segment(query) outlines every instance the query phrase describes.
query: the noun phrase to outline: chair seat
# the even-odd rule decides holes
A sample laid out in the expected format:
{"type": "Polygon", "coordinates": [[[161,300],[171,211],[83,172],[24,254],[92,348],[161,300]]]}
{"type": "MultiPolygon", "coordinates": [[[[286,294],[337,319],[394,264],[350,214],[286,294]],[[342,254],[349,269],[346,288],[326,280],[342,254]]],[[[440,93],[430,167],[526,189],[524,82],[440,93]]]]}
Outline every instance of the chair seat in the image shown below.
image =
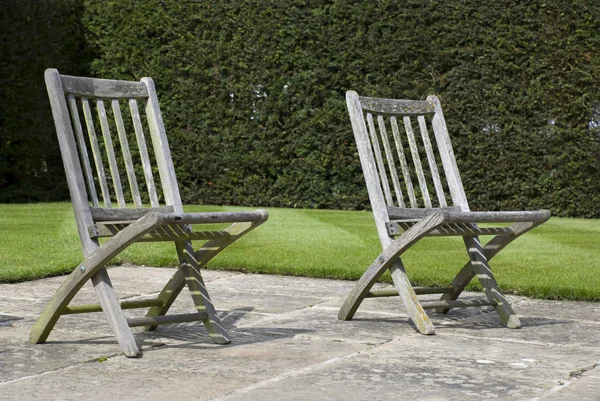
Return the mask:
{"type": "MultiPolygon", "coordinates": [[[[223,239],[229,238],[230,234],[225,231],[210,231],[190,232],[189,226],[183,225],[164,225],[146,234],[138,239],[139,242],[150,242],[190,240],[200,240],[223,239]]],[[[116,222],[104,222],[92,225],[88,227],[90,238],[99,238],[112,237],[130,225],[133,221],[118,221],[116,222]]]]}
{"type": "MultiPolygon", "coordinates": [[[[424,236],[464,236],[487,235],[511,235],[515,232],[512,227],[479,227],[475,224],[459,223],[452,223],[448,224],[444,224],[428,233],[424,236]]],[[[393,236],[399,236],[417,223],[419,221],[393,221],[386,224],[388,235],[393,236]]]]}
{"type": "MultiPolygon", "coordinates": [[[[503,223],[526,222],[541,222],[545,221],[549,218],[550,212],[546,210],[518,212],[459,212],[455,211],[450,208],[442,208],[438,209],[429,209],[429,214],[439,209],[444,215],[444,220],[449,222],[426,234],[425,236],[464,236],[487,235],[514,235],[514,227],[479,227],[476,223],[503,223]]],[[[391,221],[385,224],[389,236],[397,236],[401,234],[417,223],[421,219],[398,219],[398,217],[403,217],[422,214],[422,210],[417,209],[415,213],[408,209],[404,209],[388,207],[391,221]]]]}
{"type": "MultiPolygon", "coordinates": [[[[266,220],[266,211],[262,210],[247,212],[184,213],[170,213],[170,209],[165,213],[161,213],[162,220],[165,224],[139,238],[139,242],[149,242],[166,241],[227,239],[231,236],[227,231],[219,230],[194,232],[189,224],[212,224],[236,222],[260,222],[266,220]]],[[[135,209],[131,210],[123,209],[95,209],[92,214],[101,220],[87,227],[90,238],[102,238],[114,236],[136,221],[132,219],[124,220],[118,220],[118,218],[134,215],[137,219],[157,209],[135,209]],[[117,220],[109,220],[109,216],[114,218],[117,220]]]]}

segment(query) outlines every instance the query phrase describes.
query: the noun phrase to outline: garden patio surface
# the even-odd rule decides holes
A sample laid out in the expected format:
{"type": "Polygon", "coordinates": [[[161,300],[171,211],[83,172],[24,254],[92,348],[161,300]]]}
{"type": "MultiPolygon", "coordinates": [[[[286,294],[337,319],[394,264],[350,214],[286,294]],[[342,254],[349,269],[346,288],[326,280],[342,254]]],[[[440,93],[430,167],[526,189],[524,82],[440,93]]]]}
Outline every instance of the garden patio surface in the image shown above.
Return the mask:
{"type": "MultiPolygon", "coordinates": [[[[59,400],[364,400],[464,400],[470,399],[545,400],[600,400],[600,304],[594,303],[535,300],[517,296],[509,296],[523,324],[523,329],[513,330],[503,328],[497,315],[490,309],[456,309],[445,315],[430,314],[437,329],[435,336],[424,336],[415,332],[398,298],[366,299],[352,322],[338,321],[337,312],[354,282],[251,274],[225,271],[203,271],[206,282],[219,313],[232,338],[230,346],[215,345],[200,322],[162,326],[154,332],[134,331],[135,335],[144,352],[141,359],[128,359],[122,355],[101,313],[62,317],[45,345],[28,344],[29,330],[49,299],[64,279],[59,277],[16,284],[0,284],[0,400],[54,399],[59,400]]],[[[123,299],[156,293],[171,275],[174,269],[121,266],[109,269],[115,289],[123,299]]],[[[190,297],[183,292],[171,310],[182,312],[194,310],[190,297]]],[[[79,294],[75,301],[94,302],[95,295],[90,283],[79,294]]]]}

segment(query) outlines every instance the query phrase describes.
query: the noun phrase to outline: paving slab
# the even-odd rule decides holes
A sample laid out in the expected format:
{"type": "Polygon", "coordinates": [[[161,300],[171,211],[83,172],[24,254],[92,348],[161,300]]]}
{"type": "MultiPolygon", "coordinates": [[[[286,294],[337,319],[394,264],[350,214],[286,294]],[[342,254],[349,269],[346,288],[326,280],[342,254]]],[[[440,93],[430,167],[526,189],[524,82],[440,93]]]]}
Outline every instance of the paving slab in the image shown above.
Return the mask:
{"type": "Polygon", "coordinates": [[[588,363],[595,361],[593,357],[583,352],[576,356],[567,351],[548,353],[544,347],[529,347],[523,344],[492,341],[473,346],[471,340],[442,335],[434,338],[407,336],[394,340],[348,358],[342,358],[332,363],[279,380],[276,384],[267,383],[240,390],[223,398],[229,400],[275,400],[285,398],[285,394],[294,393],[300,399],[331,400],[398,399],[442,399],[446,400],[517,399],[530,399],[570,374],[569,369],[576,368],[582,360],[588,363]]]}
{"type": "Polygon", "coordinates": [[[212,344],[208,340],[200,342],[195,339],[190,343],[180,341],[145,352],[144,357],[136,360],[119,357],[110,358],[104,362],[92,362],[80,364],[73,368],[56,370],[44,375],[38,375],[29,379],[16,381],[0,387],[3,400],[15,400],[47,398],[47,394],[61,394],[60,399],[106,400],[111,399],[146,400],[150,398],[161,400],[210,400],[221,395],[280,374],[283,371],[296,369],[353,352],[360,348],[357,344],[338,343],[333,347],[329,344],[268,337],[254,337],[253,341],[239,342],[235,345],[219,346],[212,344]]]}
{"type": "Polygon", "coordinates": [[[568,381],[558,386],[552,391],[540,399],[551,401],[572,401],[576,399],[578,401],[597,401],[600,397],[600,367],[596,366],[595,368],[578,376],[575,380],[568,381]]]}
{"type": "MultiPolygon", "coordinates": [[[[423,336],[417,333],[398,297],[365,300],[352,321],[338,321],[337,313],[354,282],[204,270],[205,281],[225,327],[232,337],[232,345],[215,345],[200,322],[161,326],[153,333],[134,328],[134,335],[144,353],[142,358],[130,359],[123,357],[102,313],[61,317],[46,344],[34,345],[27,343],[30,328],[65,277],[59,277],[16,284],[0,284],[0,400],[44,399],[55,400],[153,399],[186,400],[357,400],[372,399],[461,400],[478,399],[535,400],[600,400],[600,303],[548,301],[509,296],[523,323],[522,330],[505,329],[491,308],[454,309],[447,315],[429,314],[437,328],[435,336],[423,336]]],[[[108,269],[117,293],[123,300],[156,294],[173,273],[174,269],[131,266],[121,266],[108,269]]],[[[174,314],[193,311],[191,299],[184,291],[172,307],[174,314]]],[[[87,285],[73,302],[95,302],[95,294],[91,285],[87,285]]],[[[143,314],[143,310],[125,312],[135,317],[143,314]]],[[[481,297],[476,293],[465,293],[465,297],[481,297]]],[[[377,284],[382,290],[390,285],[377,284]]]]}

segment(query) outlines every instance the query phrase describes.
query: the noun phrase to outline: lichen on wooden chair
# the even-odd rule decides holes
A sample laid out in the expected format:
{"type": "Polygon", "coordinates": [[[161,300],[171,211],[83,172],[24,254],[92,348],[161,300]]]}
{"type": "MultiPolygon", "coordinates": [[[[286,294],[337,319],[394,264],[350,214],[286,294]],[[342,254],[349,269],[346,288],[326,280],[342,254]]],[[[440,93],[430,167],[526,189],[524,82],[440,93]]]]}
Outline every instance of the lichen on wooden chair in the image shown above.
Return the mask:
{"type": "Polygon", "coordinates": [[[213,341],[219,344],[229,344],[230,338],[218,317],[199,270],[229,245],[268,219],[266,210],[242,212],[188,213],[184,212],[154,84],[150,77],[137,82],[98,79],[60,75],[56,69],[47,69],[45,78],[84,258],[67,278],[46,306],[30,333],[31,343],[44,343],[61,315],[103,311],[124,355],[131,357],[139,356],[140,352],[130,328],[141,326],[153,331],[157,325],[201,320],[213,341]],[[169,241],[174,243],[180,266],[157,297],[118,302],[105,265],[134,242],[169,241]],[[167,315],[169,308],[186,284],[197,309],[192,313],[167,315]],[[86,282],[91,279],[100,304],[70,305],[72,299],[86,282]],[[126,318],[123,309],[148,308],[146,316],[141,318],[126,318]],[[197,250],[191,245],[193,240],[205,241],[197,250]],[[198,230],[195,224],[203,225],[198,230]],[[155,175],[158,171],[158,185],[155,175]]]}
{"type": "Polygon", "coordinates": [[[383,251],[365,272],[346,299],[338,315],[340,320],[351,320],[364,298],[390,296],[400,296],[407,311],[421,334],[433,334],[435,329],[425,310],[430,308],[445,314],[452,308],[492,306],[508,328],[520,328],[520,321],[500,289],[487,262],[513,240],[549,219],[550,211],[470,212],[439,100],[436,96],[430,96],[424,101],[398,100],[361,97],[354,91],[348,91],[346,99],[349,113],[377,229],[383,251]],[[428,236],[462,236],[469,259],[448,286],[432,288],[413,287],[401,259],[402,254],[421,239],[428,236]],[[479,299],[458,299],[465,287],[476,276],[484,289],[484,296],[479,299]],[[376,291],[371,288],[381,275],[389,269],[396,290],[376,291]],[[422,301],[417,297],[422,294],[441,294],[438,301],[422,301]],[[479,235],[493,235],[485,245],[480,242],[479,235]],[[477,223],[505,223],[494,227],[480,227],[477,223]],[[428,134],[432,129],[434,136],[433,141],[428,134]]]}

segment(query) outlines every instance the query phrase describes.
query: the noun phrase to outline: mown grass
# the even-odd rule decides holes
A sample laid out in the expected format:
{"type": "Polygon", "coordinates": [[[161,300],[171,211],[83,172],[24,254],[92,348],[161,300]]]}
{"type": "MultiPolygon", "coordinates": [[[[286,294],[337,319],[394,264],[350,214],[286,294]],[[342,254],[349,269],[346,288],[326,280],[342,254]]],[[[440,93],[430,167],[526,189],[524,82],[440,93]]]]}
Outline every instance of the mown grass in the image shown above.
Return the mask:
{"type": "MultiPolygon", "coordinates": [[[[379,253],[380,249],[371,213],[367,212],[269,208],[270,220],[234,244],[210,263],[208,268],[245,270],[249,272],[356,280],[379,253]]],[[[549,222],[517,240],[492,260],[491,265],[502,288],[507,292],[542,298],[561,299],[600,300],[600,220],[552,218],[549,222]]],[[[48,204],[0,205],[0,282],[16,282],[67,273],[80,261],[82,256],[70,203],[52,203],[48,204]]],[[[417,284],[427,286],[448,284],[453,276],[467,260],[461,238],[427,238],[408,251],[403,258],[412,280],[417,284]]],[[[125,262],[150,266],[176,266],[176,257],[173,245],[168,243],[146,243],[134,245],[114,260],[114,265],[125,262]]],[[[203,206],[186,207],[187,212],[242,210],[248,208],[203,206]]],[[[381,280],[390,281],[389,275],[385,275],[381,280]]],[[[468,289],[479,289],[475,283],[468,289]]]]}

